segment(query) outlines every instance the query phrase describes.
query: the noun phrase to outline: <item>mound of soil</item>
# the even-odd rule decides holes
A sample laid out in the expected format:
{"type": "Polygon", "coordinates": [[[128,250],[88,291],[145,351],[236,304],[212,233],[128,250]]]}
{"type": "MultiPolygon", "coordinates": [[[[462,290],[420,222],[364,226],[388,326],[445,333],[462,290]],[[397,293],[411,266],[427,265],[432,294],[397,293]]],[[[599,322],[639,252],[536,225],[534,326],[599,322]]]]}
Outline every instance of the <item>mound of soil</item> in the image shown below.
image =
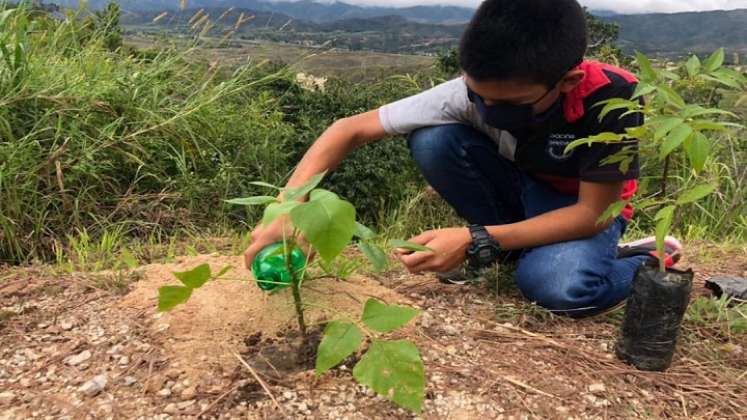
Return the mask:
{"type": "MultiPolygon", "coordinates": [[[[230,350],[248,354],[261,353],[290,372],[309,369],[309,357],[291,362],[291,366],[286,366],[289,360],[296,360],[286,353],[301,342],[296,335],[297,325],[291,290],[287,288],[272,295],[262,291],[255,284],[241,257],[200,256],[180,259],[177,263],[142,267],[142,278],[119,305],[131,309],[144,311],[160,318],[154,325],[157,330],[165,334],[165,346],[168,353],[183,366],[188,378],[195,380],[213,370],[209,365],[229,366],[239,364],[230,350]],[[193,293],[189,302],[161,315],[156,315],[158,290],[162,286],[180,284],[172,272],[186,271],[206,262],[214,273],[228,266],[233,267],[224,280],[212,281],[193,293]]],[[[345,281],[322,279],[307,283],[304,287],[304,302],[310,306],[306,311],[306,322],[310,325],[319,325],[329,320],[340,318],[340,312],[353,317],[359,317],[366,300],[372,297],[389,304],[407,304],[403,296],[373,280],[362,277],[353,277],[345,281]]]]}

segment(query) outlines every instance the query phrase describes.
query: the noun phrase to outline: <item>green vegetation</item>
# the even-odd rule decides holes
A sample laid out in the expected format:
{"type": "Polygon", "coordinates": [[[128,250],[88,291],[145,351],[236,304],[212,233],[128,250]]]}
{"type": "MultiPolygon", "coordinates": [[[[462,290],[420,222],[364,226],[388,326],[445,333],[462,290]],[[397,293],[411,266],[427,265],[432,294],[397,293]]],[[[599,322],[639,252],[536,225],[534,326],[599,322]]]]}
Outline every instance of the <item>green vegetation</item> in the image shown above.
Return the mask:
{"type": "MultiPolygon", "coordinates": [[[[3,9],[0,13],[0,177],[0,262],[60,261],[74,268],[108,268],[185,252],[214,251],[214,246],[200,237],[225,236],[247,239],[242,233],[259,219],[258,211],[230,206],[224,200],[262,192],[249,181],[259,178],[281,185],[305,149],[333,121],[420,91],[454,73],[454,55],[446,56],[441,66],[409,76],[393,76],[363,83],[331,77],[320,87],[298,81],[292,68],[257,60],[225,59],[226,67],[205,48],[117,46],[116,9],[89,18],[79,18],[71,14],[61,21],[24,9],[3,9]],[[178,245],[177,237],[195,240],[188,248],[178,245]]],[[[360,219],[377,227],[388,237],[403,237],[420,229],[458,223],[457,217],[436,197],[422,192],[423,185],[402,139],[394,139],[360,149],[328,177],[323,187],[351,201],[361,212],[360,219]]],[[[739,128],[716,132],[702,173],[708,184],[716,186],[716,193],[677,213],[677,229],[688,237],[741,240],[747,238],[745,187],[747,150],[739,128]]],[[[677,66],[672,86],[686,102],[731,111],[744,120],[746,103],[733,88],[701,77],[690,77],[685,63],[677,66]]],[[[660,195],[655,182],[661,178],[661,161],[648,142],[642,143],[643,198],[660,195]]],[[[684,153],[669,159],[667,195],[683,190],[695,180],[684,153]]],[[[652,211],[640,211],[629,232],[634,236],[649,234],[657,225],[652,211]]],[[[228,249],[238,253],[240,240],[231,240],[228,249]]],[[[318,76],[323,72],[328,63],[320,64],[318,76]]],[[[241,50],[226,47],[221,53],[241,50]]],[[[285,54],[275,58],[291,61],[285,54]]]]}
{"type": "MultiPolygon", "coordinates": [[[[257,214],[226,206],[224,199],[256,193],[257,188],[248,182],[258,178],[281,184],[302,153],[327,125],[337,119],[373,107],[420,88],[410,79],[390,79],[383,82],[354,88],[348,82],[330,81],[324,91],[303,88],[288,69],[261,62],[228,69],[187,61],[188,52],[168,50],[149,53],[123,48],[109,51],[111,31],[72,16],[60,21],[22,9],[0,11],[0,159],[0,261],[13,263],[50,259],[67,249],[68,237],[86,236],[98,238],[115,228],[124,237],[167,237],[183,231],[245,227],[242,223],[252,224],[257,214]]],[[[402,141],[391,141],[361,150],[330,177],[329,187],[339,191],[364,210],[363,219],[375,221],[385,208],[394,207],[419,180],[402,141]]]]}

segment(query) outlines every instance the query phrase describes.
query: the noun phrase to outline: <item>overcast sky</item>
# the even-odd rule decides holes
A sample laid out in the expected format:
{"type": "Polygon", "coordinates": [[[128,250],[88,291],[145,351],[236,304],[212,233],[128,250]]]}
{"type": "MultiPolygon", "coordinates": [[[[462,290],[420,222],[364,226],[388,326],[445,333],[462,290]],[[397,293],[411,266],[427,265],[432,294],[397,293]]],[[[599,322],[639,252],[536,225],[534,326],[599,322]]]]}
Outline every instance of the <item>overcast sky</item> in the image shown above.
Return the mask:
{"type": "MultiPolygon", "coordinates": [[[[612,10],[621,13],[660,12],[671,12],[703,10],[747,8],[747,0],[629,0],[625,1],[615,0],[580,0],[582,4],[592,9],[612,10]]],[[[362,5],[401,6],[447,4],[476,7],[482,0],[340,0],[347,3],[362,5]]]]}

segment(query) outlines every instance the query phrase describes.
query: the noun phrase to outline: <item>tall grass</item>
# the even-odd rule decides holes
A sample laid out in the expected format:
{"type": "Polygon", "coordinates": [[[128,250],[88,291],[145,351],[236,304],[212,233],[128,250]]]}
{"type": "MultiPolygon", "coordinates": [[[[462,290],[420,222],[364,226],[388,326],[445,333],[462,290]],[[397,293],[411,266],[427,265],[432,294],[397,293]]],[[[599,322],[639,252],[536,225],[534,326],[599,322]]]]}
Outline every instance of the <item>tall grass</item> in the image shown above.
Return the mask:
{"type": "Polygon", "coordinates": [[[184,59],[185,52],[164,51],[147,60],[120,50],[111,53],[102,44],[104,36],[72,16],[59,22],[43,15],[34,16],[23,8],[0,10],[0,203],[0,261],[13,262],[52,257],[54,242],[77,229],[95,236],[117,223],[129,234],[192,225],[204,225],[223,221],[228,216],[220,200],[251,192],[248,182],[258,179],[279,182],[288,172],[286,139],[292,138],[293,127],[285,123],[272,98],[258,88],[290,76],[281,70],[267,74],[251,66],[240,67],[227,76],[220,75],[218,69],[188,64],[184,59]]]}

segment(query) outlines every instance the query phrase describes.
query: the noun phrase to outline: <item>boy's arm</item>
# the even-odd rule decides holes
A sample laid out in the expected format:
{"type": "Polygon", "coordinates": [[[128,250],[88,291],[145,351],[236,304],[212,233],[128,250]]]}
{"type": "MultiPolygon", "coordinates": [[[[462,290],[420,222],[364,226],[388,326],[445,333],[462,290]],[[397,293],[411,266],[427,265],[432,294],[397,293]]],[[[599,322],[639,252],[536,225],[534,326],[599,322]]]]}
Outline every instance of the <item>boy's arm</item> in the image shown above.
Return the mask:
{"type": "Polygon", "coordinates": [[[624,181],[602,183],[581,182],[580,186],[578,202],[573,205],[548,212],[532,218],[516,223],[491,227],[487,229],[503,249],[509,250],[529,248],[555,243],[591,237],[605,230],[611,224],[612,219],[600,224],[596,223],[598,219],[608,207],[619,200],[623,189],[624,181]]]}
{"type": "MultiPolygon", "coordinates": [[[[305,154],[292,175],[287,185],[289,187],[296,187],[302,185],[315,175],[338,166],[345,156],[358,147],[382,139],[387,135],[381,123],[378,110],[374,110],[336,121],[318,138],[305,154]]],[[[285,217],[281,217],[267,226],[258,225],[252,233],[252,243],[244,254],[246,267],[250,268],[255,256],[265,247],[283,239],[284,229],[290,228],[285,217]]]]}
{"type": "MultiPolygon", "coordinates": [[[[544,245],[594,236],[607,228],[612,220],[600,224],[596,223],[600,215],[612,204],[618,201],[624,185],[624,181],[604,183],[581,182],[578,202],[573,205],[555,210],[517,223],[487,227],[488,231],[500,245],[502,249],[509,250],[531,248],[544,245]]],[[[461,227],[429,231],[417,236],[409,241],[432,248],[433,252],[401,253],[399,257],[408,270],[414,273],[427,271],[446,272],[456,267],[464,261],[466,251],[472,240],[468,227],[461,227]]]]}

